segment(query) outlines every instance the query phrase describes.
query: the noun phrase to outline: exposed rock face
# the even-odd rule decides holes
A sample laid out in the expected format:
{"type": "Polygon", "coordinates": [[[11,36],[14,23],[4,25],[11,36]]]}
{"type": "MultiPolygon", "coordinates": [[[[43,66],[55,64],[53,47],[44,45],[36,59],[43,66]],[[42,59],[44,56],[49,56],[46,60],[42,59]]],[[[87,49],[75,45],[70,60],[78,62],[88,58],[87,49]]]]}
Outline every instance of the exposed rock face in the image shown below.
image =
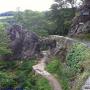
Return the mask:
{"type": "Polygon", "coordinates": [[[77,41],[67,37],[55,35],[50,35],[49,39],[56,40],[56,46],[58,49],[61,48],[68,48],[69,49],[73,44],[77,42],[77,41]]]}
{"type": "MultiPolygon", "coordinates": [[[[78,43],[79,43],[79,41],[75,40],[74,39],[62,36],[55,35],[51,35],[47,38],[49,38],[49,40],[55,40],[56,42],[56,47],[55,47],[51,50],[51,54],[54,55],[61,57],[60,58],[60,60],[62,60],[63,63],[65,59],[66,61],[66,56],[68,52],[71,48],[73,44],[78,43]]],[[[86,46],[86,44],[82,43],[82,44],[86,46]]],[[[82,42],[80,42],[80,43],[81,43],[82,42]]]]}
{"type": "Polygon", "coordinates": [[[39,38],[35,33],[30,31],[24,30],[21,26],[17,25],[13,25],[12,27],[8,29],[8,34],[10,38],[11,42],[10,43],[10,47],[12,51],[12,54],[9,59],[12,59],[10,60],[15,59],[30,58],[34,56],[35,56],[35,55],[40,53],[39,38]]]}
{"type": "Polygon", "coordinates": [[[80,23],[76,25],[73,25],[69,34],[71,36],[76,36],[82,34],[86,34],[90,33],[90,21],[85,22],[87,23],[80,23]]]}
{"type": "Polygon", "coordinates": [[[71,29],[69,33],[69,36],[74,36],[85,33],[90,33],[90,0],[84,0],[84,1],[83,5],[79,8],[79,15],[74,17],[74,20],[73,18],[71,29]]]}
{"type": "MultiPolygon", "coordinates": [[[[53,51],[53,55],[58,55],[63,62],[65,62],[63,61],[67,58],[66,57],[68,51],[74,43],[78,42],[77,41],[67,37],[55,35],[51,35],[49,38],[49,39],[57,41],[56,42],[56,48],[52,49],[55,51],[53,51]]],[[[51,50],[51,52],[52,52],[52,51],[51,50]]]]}

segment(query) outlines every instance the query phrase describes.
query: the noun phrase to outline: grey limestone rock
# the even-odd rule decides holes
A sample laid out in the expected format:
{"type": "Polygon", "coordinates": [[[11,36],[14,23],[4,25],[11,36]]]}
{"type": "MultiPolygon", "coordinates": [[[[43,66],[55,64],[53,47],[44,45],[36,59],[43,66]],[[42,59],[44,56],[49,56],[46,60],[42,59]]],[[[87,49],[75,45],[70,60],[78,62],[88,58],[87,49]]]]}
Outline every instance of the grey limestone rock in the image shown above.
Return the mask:
{"type": "Polygon", "coordinates": [[[33,32],[23,29],[22,26],[16,25],[14,25],[7,30],[9,38],[10,38],[10,48],[12,52],[12,55],[9,57],[13,57],[8,59],[19,59],[30,58],[34,56],[35,56],[35,55],[40,53],[40,48],[39,37],[33,32]]]}

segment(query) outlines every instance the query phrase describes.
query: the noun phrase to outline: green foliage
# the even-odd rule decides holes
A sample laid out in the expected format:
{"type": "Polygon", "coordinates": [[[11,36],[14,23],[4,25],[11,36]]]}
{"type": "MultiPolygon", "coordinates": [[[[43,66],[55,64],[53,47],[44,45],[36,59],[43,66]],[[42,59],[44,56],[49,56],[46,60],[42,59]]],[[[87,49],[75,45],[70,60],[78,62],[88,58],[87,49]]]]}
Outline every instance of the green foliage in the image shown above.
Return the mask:
{"type": "Polygon", "coordinates": [[[84,59],[85,61],[88,56],[88,49],[86,48],[87,47],[82,44],[74,44],[71,49],[67,56],[67,64],[69,67],[71,71],[72,71],[72,70],[76,73],[81,71],[81,67],[80,63],[84,61],[84,59]]]}
{"type": "Polygon", "coordinates": [[[25,62],[24,60],[18,68],[20,70],[24,70],[22,71],[29,70],[31,72],[32,71],[32,67],[34,63],[34,61],[33,60],[29,61],[30,60],[25,60],[25,62]]]}
{"type": "Polygon", "coordinates": [[[74,38],[79,40],[83,42],[84,41],[89,42],[90,40],[90,33],[85,34],[87,33],[83,34],[81,34],[74,37],[74,38]]]}
{"type": "Polygon", "coordinates": [[[52,5],[51,9],[52,7],[51,13],[51,17],[50,17],[52,21],[53,21],[55,25],[53,26],[55,26],[54,33],[55,34],[63,35],[67,35],[71,25],[71,21],[73,17],[72,13],[73,15],[73,13],[71,8],[59,8],[58,10],[58,4],[54,5],[52,5]]]}
{"type": "Polygon", "coordinates": [[[55,74],[55,75],[60,82],[61,86],[62,84],[62,89],[65,90],[69,90],[69,88],[68,79],[64,69],[66,67],[64,66],[63,65],[58,58],[54,57],[56,58],[53,58],[51,62],[48,64],[46,69],[49,71],[47,72],[51,72],[49,73],[55,74]]]}
{"type": "Polygon", "coordinates": [[[35,90],[36,86],[36,78],[34,74],[33,72],[32,74],[32,67],[34,64],[34,60],[24,60],[26,61],[22,61],[20,65],[17,67],[16,72],[16,79],[18,82],[18,86],[24,88],[25,90],[34,89],[35,90]]]}
{"type": "Polygon", "coordinates": [[[71,22],[74,16],[75,12],[73,11],[76,11],[72,8],[69,8],[68,5],[69,4],[67,0],[55,0],[55,2],[56,3],[52,4],[51,9],[51,16],[50,17],[53,22],[54,22],[55,26],[55,30],[54,34],[65,35],[67,35],[69,30],[70,30],[71,22]]]}
{"type": "Polygon", "coordinates": [[[46,30],[34,30],[32,31],[38,34],[38,35],[42,37],[43,36],[48,36],[48,31],[46,30]]]}
{"type": "Polygon", "coordinates": [[[0,60],[0,70],[3,71],[11,70],[17,67],[17,63],[18,62],[14,61],[9,62],[11,61],[6,61],[0,60]]]}
{"type": "Polygon", "coordinates": [[[47,90],[51,90],[51,86],[50,88],[48,81],[45,79],[34,74],[32,70],[32,66],[35,64],[35,60],[16,61],[2,61],[4,60],[0,61],[0,88],[7,88],[11,87],[15,89],[16,88],[23,88],[25,90],[31,90],[29,89],[36,90],[46,90],[47,87],[47,90]]]}
{"type": "Polygon", "coordinates": [[[45,13],[43,12],[39,12],[28,10],[23,11],[25,12],[18,12],[15,16],[16,21],[20,24],[22,25],[27,29],[37,33],[38,35],[43,36],[47,36],[48,34],[46,27],[47,29],[46,24],[47,26],[47,21],[45,17],[45,13]]]}
{"type": "Polygon", "coordinates": [[[38,89],[39,90],[51,90],[51,87],[48,85],[49,83],[47,80],[41,77],[38,77],[37,85],[38,89]]]}
{"type": "Polygon", "coordinates": [[[13,75],[12,75],[7,72],[1,72],[0,70],[0,88],[3,87],[1,88],[13,87],[15,87],[13,86],[17,83],[13,80],[13,75]]]}
{"type": "Polygon", "coordinates": [[[87,79],[88,74],[90,71],[89,67],[90,69],[90,49],[85,46],[85,45],[79,43],[75,43],[77,44],[74,44],[69,52],[68,51],[67,58],[67,62],[66,66],[67,64],[65,71],[63,72],[65,72],[67,77],[69,80],[70,81],[74,81],[77,83],[73,86],[73,90],[80,90],[81,87],[85,79],[86,77],[87,79]]]}
{"type": "Polygon", "coordinates": [[[11,52],[8,48],[7,50],[9,40],[7,36],[7,34],[5,30],[5,25],[2,23],[0,23],[0,55],[3,55],[11,53],[11,52]]]}
{"type": "Polygon", "coordinates": [[[59,69],[59,65],[60,65],[58,60],[55,58],[53,58],[51,62],[49,62],[51,63],[47,65],[47,70],[51,73],[57,73],[58,69],[59,69]]]}
{"type": "MultiPolygon", "coordinates": [[[[74,16],[75,18],[76,8],[78,5],[78,0],[58,0],[54,0],[55,2],[56,3],[52,4],[51,9],[51,15],[49,15],[49,17],[54,23],[54,27],[55,25],[54,29],[53,34],[55,34],[58,35],[56,34],[63,35],[67,35],[70,29],[71,23],[74,16]],[[69,23],[66,22],[70,21],[69,22],[69,23]]],[[[81,0],[79,0],[79,1],[83,1],[81,0]]]]}

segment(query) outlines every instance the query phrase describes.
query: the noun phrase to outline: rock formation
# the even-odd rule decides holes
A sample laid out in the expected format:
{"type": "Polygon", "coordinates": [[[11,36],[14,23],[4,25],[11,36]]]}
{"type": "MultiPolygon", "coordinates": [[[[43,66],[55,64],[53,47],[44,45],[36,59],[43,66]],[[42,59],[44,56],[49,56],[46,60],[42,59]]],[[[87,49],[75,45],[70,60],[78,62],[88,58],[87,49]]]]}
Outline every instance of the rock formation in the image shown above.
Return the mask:
{"type": "Polygon", "coordinates": [[[9,60],[11,59],[11,60],[15,59],[13,60],[19,59],[30,58],[34,56],[35,56],[35,55],[40,53],[39,38],[34,32],[29,31],[22,28],[22,26],[17,25],[13,25],[12,27],[7,30],[9,38],[10,38],[10,47],[12,52],[12,56],[11,54],[9,60]]]}
{"type": "Polygon", "coordinates": [[[68,50],[70,49],[73,44],[77,42],[77,41],[67,37],[55,35],[51,35],[47,38],[50,40],[55,40],[56,42],[56,47],[55,47],[51,50],[50,50],[52,55],[54,55],[60,57],[60,61],[61,59],[63,63],[65,61],[68,50]]]}
{"type": "Polygon", "coordinates": [[[12,26],[9,28],[8,28],[7,32],[10,39],[10,44],[9,48],[11,49],[12,53],[11,55],[6,55],[5,54],[4,59],[8,60],[6,59],[11,60],[26,59],[39,56],[42,55],[41,53],[42,47],[43,49],[45,45],[47,48],[48,49],[52,52],[53,50],[56,46],[56,42],[55,40],[47,39],[48,38],[41,39],[43,38],[39,39],[41,38],[35,34],[37,33],[32,32],[22,28],[22,26],[18,25],[14,25],[12,26]]]}
{"type": "Polygon", "coordinates": [[[60,60],[64,61],[66,58],[67,52],[71,49],[72,45],[76,43],[80,43],[86,46],[87,48],[88,46],[87,45],[77,40],[67,37],[55,35],[51,35],[47,38],[52,41],[55,40],[56,44],[56,47],[52,47],[54,48],[50,50],[52,55],[59,56],[60,58],[60,60]]]}
{"type": "Polygon", "coordinates": [[[73,36],[81,34],[88,33],[90,32],[90,0],[84,0],[84,1],[83,5],[79,8],[79,15],[74,17],[73,21],[72,22],[71,29],[69,33],[69,36],[73,36]]]}

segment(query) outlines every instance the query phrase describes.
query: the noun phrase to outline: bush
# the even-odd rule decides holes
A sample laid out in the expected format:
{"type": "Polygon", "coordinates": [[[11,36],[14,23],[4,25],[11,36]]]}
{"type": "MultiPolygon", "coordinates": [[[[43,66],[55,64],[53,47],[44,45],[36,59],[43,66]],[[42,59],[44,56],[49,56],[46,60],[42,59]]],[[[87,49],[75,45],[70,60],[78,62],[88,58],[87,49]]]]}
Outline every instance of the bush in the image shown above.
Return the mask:
{"type": "Polygon", "coordinates": [[[59,64],[60,66],[59,61],[57,58],[53,58],[51,62],[49,62],[51,63],[47,65],[47,70],[51,73],[57,73],[59,68],[59,64]]]}
{"type": "Polygon", "coordinates": [[[0,72],[0,88],[3,88],[14,87],[14,86],[16,83],[13,79],[13,75],[9,74],[6,72],[0,72]]]}
{"type": "Polygon", "coordinates": [[[32,70],[32,66],[35,64],[35,60],[25,60],[25,62],[24,60],[18,68],[17,67],[16,75],[16,79],[18,83],[18,86],[23,88],[25,90],[31,90],[29,89],[36,90],[46,90],[47,87],[47,90],[51,90],[47,80],[34,74],[32,70]]]}
{"type": "Polygon", "coordinates": [[[33,72],[32,74],[32,66],[34,65],[34,61],[32,60],[25,60],[27,61],[22,61],[22,64],[21,61],[16,62],[18,61],[10,61],[12,62],[8,61],[0,61],[0,71],[3,71],[1,72],[0,73],[0,87],[3,88],[10,88],[8,87],[17,88],[30,88],[25,90],[29,90],[32,89],[36,90],[34,89],[36,85],[35,82],[36,84],[36,78],[34,74],[33,72]]]}
{"type": "Polygon", "coordinates": [[[45,37],[49,35],[47,31],[48,30],[41,29],[43,30],[33,30],[33,32],[34,32],[38,35],[42,37],[45,37]]]}
{"type": "Polygon", "coordinates": [[[84,61],[85,61],[88,56],[88,50],[86,46],[82,44],[74,44],[71,49],[69,53],[68,51],[67,60],[67,64],[71,71],[73,70],[74,72],[72,73],[77,73],[81,72],[81,68],[82,70],[80,63],[84,61]]]}
{"type": "Polygon", "coordinates": [[[6,61],[0,60],[0,69],[1,71],[5,71],[9,70],[16,69],[17,65],[17,63],[18,62],[14,61],[9,62],[11,61],[6,61]]]}

